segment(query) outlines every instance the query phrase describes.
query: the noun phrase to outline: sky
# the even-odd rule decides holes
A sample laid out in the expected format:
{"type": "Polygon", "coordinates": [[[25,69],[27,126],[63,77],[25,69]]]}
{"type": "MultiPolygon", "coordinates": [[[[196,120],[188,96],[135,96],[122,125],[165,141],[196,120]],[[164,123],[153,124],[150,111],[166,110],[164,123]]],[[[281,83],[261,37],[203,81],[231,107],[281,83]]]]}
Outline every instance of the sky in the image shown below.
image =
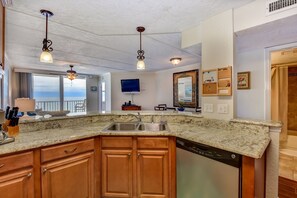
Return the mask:
{"type": "MultiPolygon", "coordinates": [[[[37,100],[59,100],[59,76],[34,75],[33,76],[33,97],[37,100]]],[[[65,100],[73,99],[74,100],[82,99],[86,98],[86,79],[76,79],[71,82],[68,78],[64,77],[64,94],[65,100]]]]}

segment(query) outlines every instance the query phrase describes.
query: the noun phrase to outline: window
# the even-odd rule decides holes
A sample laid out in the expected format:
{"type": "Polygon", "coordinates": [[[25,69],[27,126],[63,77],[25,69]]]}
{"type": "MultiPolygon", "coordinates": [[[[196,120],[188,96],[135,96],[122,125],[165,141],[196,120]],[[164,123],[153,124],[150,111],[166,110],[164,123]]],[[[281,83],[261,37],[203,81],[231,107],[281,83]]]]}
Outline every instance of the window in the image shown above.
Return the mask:
{"type": "Polygon", "coordinates": [[[71,112],[86,112],[86,78],[78,78],[72,81],[67,78],[63,76],[45,75],[37,74],[33,74],[33,97],[36,101],[36,108],[45,111],[53,111],[68,110],[71,112]]]}
{"type": "Polygon", "coordinates": [[[102,82],[101,85],[101,110],[104,111],[106,110],[106,89],[105,82],[102,82]]]}
{"type": "Polygon", "coordinates": [[[85,112],[86,110],[86,79],[80,79],[78,78],[72,81],[70,80],[66,77],[63,78],[64,86],[64,110],[69,110],[72,112],[85,112]]]}
{"type": "Polygon", "coordinates": [[[40,109],[43,111],[56,111],[60,110],[61,106],[60,99],[60,83],[59,76],[41,75],[34,74],[33,77],[33,97],[36,101],[36,109],[40,109]]]}

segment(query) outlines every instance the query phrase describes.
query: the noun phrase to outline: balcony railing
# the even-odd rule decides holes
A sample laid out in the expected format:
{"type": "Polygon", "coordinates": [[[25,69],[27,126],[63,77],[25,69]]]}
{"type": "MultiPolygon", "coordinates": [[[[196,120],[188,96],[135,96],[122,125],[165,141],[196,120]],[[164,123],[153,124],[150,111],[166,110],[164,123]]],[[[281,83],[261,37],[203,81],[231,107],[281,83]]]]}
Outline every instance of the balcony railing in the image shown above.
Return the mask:
{"type": "MultiPolygon", "coordinates": [[[[86,110],[86,100],[67,100],[63,102],[63,109],[65,110],[69,110],[71,113],[76,112],[85,112],[86,110]]],[[[43,111],[60,111],[60,101],[36,101],[36,109],[40,109],[43,111]]]]}

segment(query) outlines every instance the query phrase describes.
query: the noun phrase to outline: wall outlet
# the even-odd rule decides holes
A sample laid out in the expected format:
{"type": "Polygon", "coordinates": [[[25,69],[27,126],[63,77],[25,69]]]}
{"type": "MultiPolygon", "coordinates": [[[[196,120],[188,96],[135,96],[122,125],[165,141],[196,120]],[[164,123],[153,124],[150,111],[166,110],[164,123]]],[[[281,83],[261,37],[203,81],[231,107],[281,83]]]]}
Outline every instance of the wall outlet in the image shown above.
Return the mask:
{"type": "Polygon", "coordinates": [[[204,112],[213,113],[213,104],[204,104],[204,112]]]}
{"type": "Polygon", "coordinates": [[[228,104],[218,104],[217,108],[217,112],[221,114],[228,114],[228,104]]]}

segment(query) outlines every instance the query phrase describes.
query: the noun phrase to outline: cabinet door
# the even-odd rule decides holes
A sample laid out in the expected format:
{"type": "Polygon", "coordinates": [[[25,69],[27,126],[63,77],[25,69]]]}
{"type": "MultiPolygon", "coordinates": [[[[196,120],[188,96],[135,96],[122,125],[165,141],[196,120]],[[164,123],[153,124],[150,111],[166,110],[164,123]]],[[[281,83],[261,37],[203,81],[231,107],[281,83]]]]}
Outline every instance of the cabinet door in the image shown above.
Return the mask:
{"type": "Polygon", "coordinates": [[[34,193],[33,174],[33,168],[25,170],[11,172],[10,174],[7,174],[0,176],[0,197],[11,198],[32,198],[34,197],[34,193]]]}
{"type": "Polygon", "coordinates": [[[133,161],[132,150],[102,150],[102,197],[132,197],[132,175],[133,177],[132,167],[133,161]]]}
{"type": "Polygon", "coordinates": [[[137,150],[137,189],[138,197],[145,198],[163,198],[168,197],[169,184],[168,181],[169,173],[169,169],[168,150],[137,150]]]}
{"type": "Polygon", "coordinates": [[[74,198],[90,198],[94,197],[94,156],[93,152],[92,152],[70,157],[63,159],[57,160],[53,162],[42,165],[41,169],[42,173],[42,198],[65,198],[69,197],[74,198]]]}

